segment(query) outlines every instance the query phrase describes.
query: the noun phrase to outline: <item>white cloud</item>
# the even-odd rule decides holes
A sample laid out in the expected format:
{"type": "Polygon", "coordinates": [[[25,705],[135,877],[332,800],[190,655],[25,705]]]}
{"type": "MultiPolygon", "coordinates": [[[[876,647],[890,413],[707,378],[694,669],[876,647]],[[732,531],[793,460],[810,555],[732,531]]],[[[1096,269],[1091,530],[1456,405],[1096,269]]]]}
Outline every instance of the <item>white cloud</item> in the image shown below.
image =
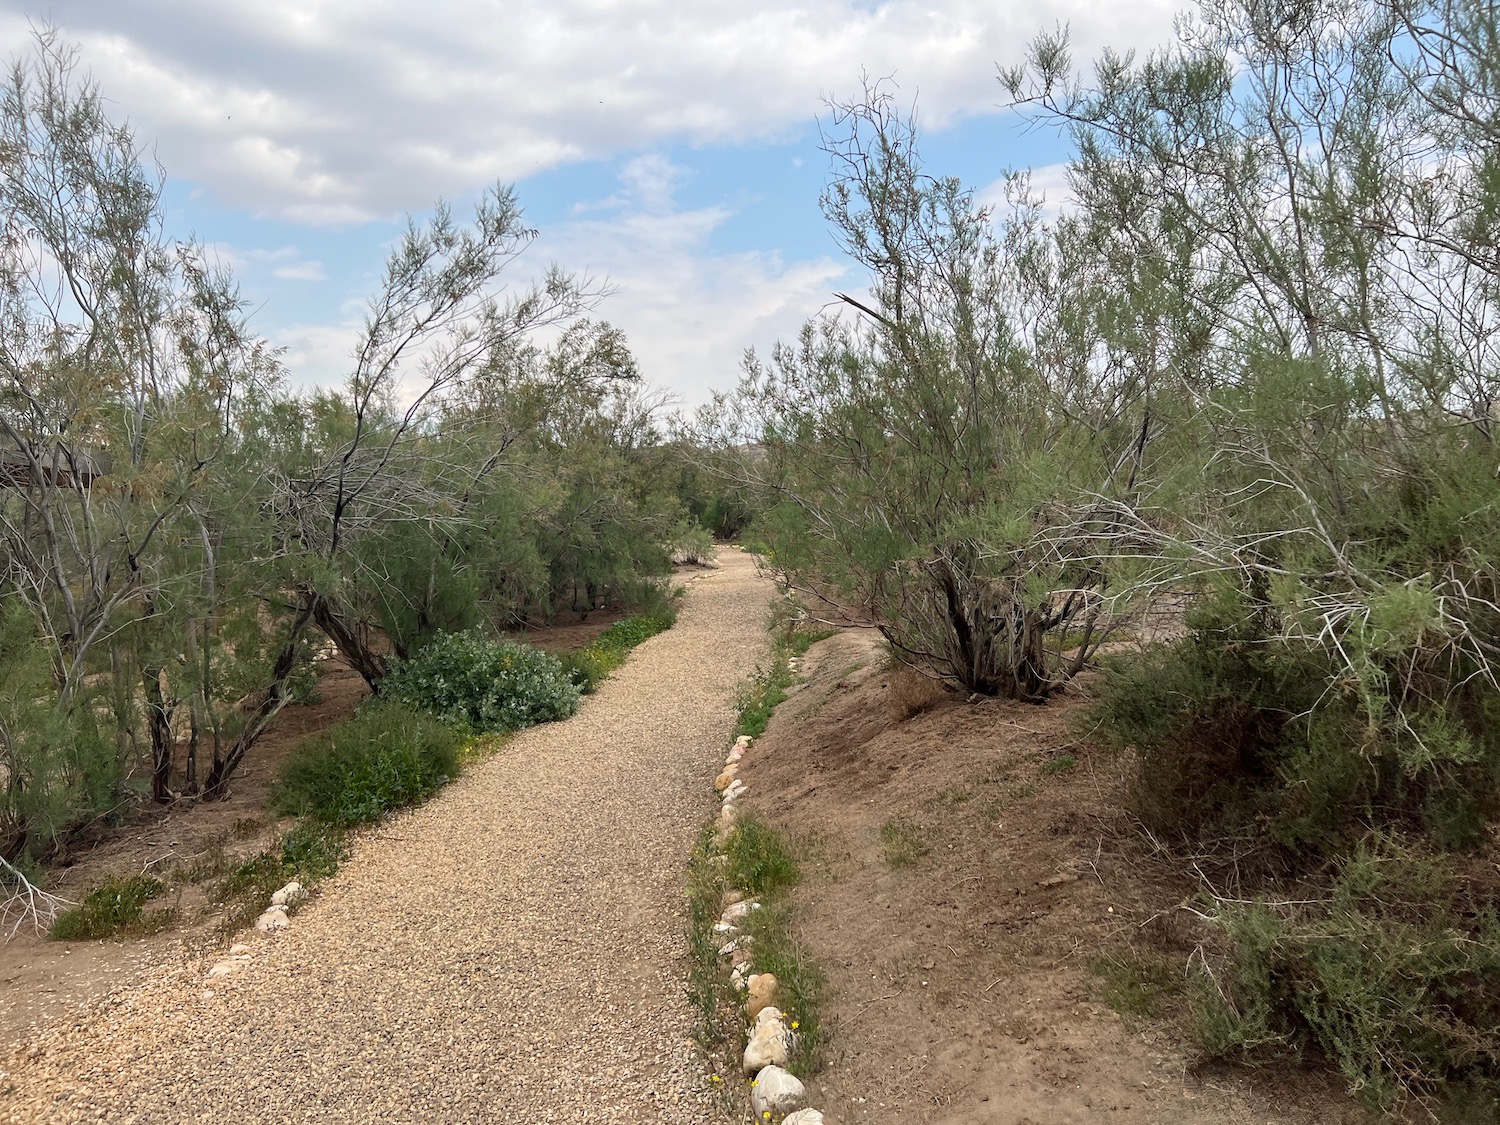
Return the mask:
{"type": "MultiPolygon", "coordinates": [[[[208,185],[230,205],[297,222],[340,224],[424,207],[437,195],[465,195],[493,179],[514,180],[569,160],[607,156],[674,143],[742,142],[775,138],[809,123],[824,92],[850,92],[860,72],[896,75],[907,93],[920,90],[924,120],[935,127],[959,114],[992,112],[1002,95],[993,78],[995,62],[1013,62],[1037,32],[1071,19],[1081,59],[1105,43],[1125,48],[1156,43],[1167,30],[1174,0],[1103,5],[1091,0],[1048,0],[1028,5],[972,0],[763,0],[751,5],[738,0],[425,0],[52,0],[49,13],[144,137],[154,138],[172,175],[208,185]]],[[[20,45],[34,0],[0,0],[0,41],[20,45]]]]}
{"type": "Polygon", "coordinates": [[[646,379],[673,392],[679,402],[691,406],[706,400],[711,389],[732,387],[746,346],[768,347],[774,340],[793,337],[810,310],[821,306],[847,275],[847,263],[828,256],[793,262],[774,252],[714,253],[710,244],[714,232],[734,214],[724,206],[680,210],[670,192],[686,171],[658,156],[626,165],[613,209],[596,217],[578,218],[545,235],[533,251],[584,273],[607,276],[613,291],[597,314],[625,331],[646,379]]]}

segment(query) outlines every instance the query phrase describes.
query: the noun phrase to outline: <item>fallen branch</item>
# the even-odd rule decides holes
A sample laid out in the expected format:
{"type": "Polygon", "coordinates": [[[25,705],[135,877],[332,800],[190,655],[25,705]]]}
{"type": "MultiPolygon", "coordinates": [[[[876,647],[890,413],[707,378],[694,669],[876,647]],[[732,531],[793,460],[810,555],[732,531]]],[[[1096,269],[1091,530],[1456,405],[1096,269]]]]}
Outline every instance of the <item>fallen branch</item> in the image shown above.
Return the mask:
{"type": "Polygon", "coordinates": [[[39,935],[49,929],[62,909],[76,904],[36,888],[20,870],[0,857],[0,877],[14,884],[15,889],[0,905],[0,945],[11,940],[29,920],[35,933],[39,935]]]}

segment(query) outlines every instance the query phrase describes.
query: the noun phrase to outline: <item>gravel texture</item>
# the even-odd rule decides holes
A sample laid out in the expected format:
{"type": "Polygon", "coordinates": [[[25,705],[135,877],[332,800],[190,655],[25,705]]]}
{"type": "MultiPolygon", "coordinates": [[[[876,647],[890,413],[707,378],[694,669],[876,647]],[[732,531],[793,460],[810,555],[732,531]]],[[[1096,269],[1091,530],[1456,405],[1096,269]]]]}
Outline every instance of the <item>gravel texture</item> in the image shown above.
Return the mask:
{"type": "Polygon", "coordinates": [[[52,1028],[2,1065],[0,1121],[394,1121],[658,1122],[700,1125],[726,1119],[689,1038],[692,1016],[683,995],[683,875],[693,839],[713,806],[709,780],[719,767],[733,721],[733,688],[765,653],[763,622],[772,589],[746,554],[726,549],[717,568],[691,583],[677,627],[643,644],[572,720],[527,731],[426,805],[364,836],[344,868],[279,936],[252,939],[252,962],[206,999],[202,978],[212,959],[172,968],[116,994],[88,1021],[52,1028]]]}

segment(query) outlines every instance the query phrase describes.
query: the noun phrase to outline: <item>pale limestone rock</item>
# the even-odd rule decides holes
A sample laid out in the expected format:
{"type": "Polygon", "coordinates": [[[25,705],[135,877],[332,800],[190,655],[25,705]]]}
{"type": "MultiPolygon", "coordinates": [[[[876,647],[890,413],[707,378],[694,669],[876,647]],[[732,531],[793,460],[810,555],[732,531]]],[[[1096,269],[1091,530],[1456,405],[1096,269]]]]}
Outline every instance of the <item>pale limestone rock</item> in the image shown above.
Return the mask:
{"type": "Polygon", "coordinates": [[[805,1095],[805,1088],[797,1078],[778,1065],[770,1065],[759,1071],[751,1088],[751,1104],[758,1119],[768,1111],[774,1114],[788,1113],[798,1108],[805,1095]]]}
{"type": "Polygon", "coordinates": [[[759,907],[758,903],[740,901],[726,906],[721,914],[721,920],[725,922],[735,922],[748,916],[751,912],[759,907]]]}
{"type": "Polygon", "coordinates": [[[778,983],[777,978],[771,973],[749,975],[747,982],[748,998],[747,1007],[750,1018],[754,1020],[765,1010],[773,1006],[775,1001],[778,983]]]}
{"type": "Polygon", "coordinates": [[[274,933],[289,927],[290,923],[285,908],[277,906],[269,909],[262,913],[255,923],[256,930],[267,933],[274,933]]]}
{"type": "Polygon", "coordinates": [[[764,1013],[777,1010],[768,1006],[757,1021],[743,1055],[743,1070],[746,1075],[756,1074],[768,1065],[784,1066],[790,1059],[793,1043],[793,1034],[781,1019],[764,1020],[764,1013]]]}
{"type": "Polygon", "coordinates": [[[242,967],[242,963],[234,960],[222,960],[211,967],[207,974],[207,980],[212,981],[224,978],[232,974],[242,967]]]}
{"type": "Polygon", "coordinates": [[[813,1109],[802,1109],[784,1118],[781,1125],[825,1125],[824,1118],[820,1111],[813,1109]]]}
{"type": "Polygon", "coordinates": [[[246,956],[250,955],[252,951],[250,946],[240,943],[236,943],[230,947],[229,952],[231,956],[246,956]]]}
{"type": "Polygon", "coordinates": [[[273,906],[293,908],[302,902],[307,896],[306,890],[299,882],[293,881],[273,893],[271,901],[273,906]]]}

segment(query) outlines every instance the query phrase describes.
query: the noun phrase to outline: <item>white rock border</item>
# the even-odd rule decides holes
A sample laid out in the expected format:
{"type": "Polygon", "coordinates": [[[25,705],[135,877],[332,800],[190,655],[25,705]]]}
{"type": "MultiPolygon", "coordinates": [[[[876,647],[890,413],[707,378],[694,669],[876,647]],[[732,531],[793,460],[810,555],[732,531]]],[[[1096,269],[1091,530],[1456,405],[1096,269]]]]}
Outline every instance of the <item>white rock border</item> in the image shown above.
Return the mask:
{"type": "MultiPolygon", "coordinates": [[[[757,1121],[779,1119],[783,1125],[823,1125],[823,1116],[819,1110],[802,1105],[807,1093],[802,1083],[784,1067],[796,1048],[796,1022],[790,1024],[775,1003],[779,983],[773,974],[756,972],[753,966],[753,936],[741,931],[744,923],[762,904],[748,899],[741,889],[729,886],[721,899],[722,913],[713,927],[714,934],[727,940],[718,949],[719,958],[730,960],[730,983],[737,993],[746,994],[747,1002],[757,1004],[740,1068],[748,1082],[749,1099],[757,1121]]],[[[739,768],[755,743],[749,735],[737,737],[713,786],[721,801],[714,837],[718,861],[728,861],[724,848],[738,818],[738,803],[749,787],[738,776],[739,768]]]]}

